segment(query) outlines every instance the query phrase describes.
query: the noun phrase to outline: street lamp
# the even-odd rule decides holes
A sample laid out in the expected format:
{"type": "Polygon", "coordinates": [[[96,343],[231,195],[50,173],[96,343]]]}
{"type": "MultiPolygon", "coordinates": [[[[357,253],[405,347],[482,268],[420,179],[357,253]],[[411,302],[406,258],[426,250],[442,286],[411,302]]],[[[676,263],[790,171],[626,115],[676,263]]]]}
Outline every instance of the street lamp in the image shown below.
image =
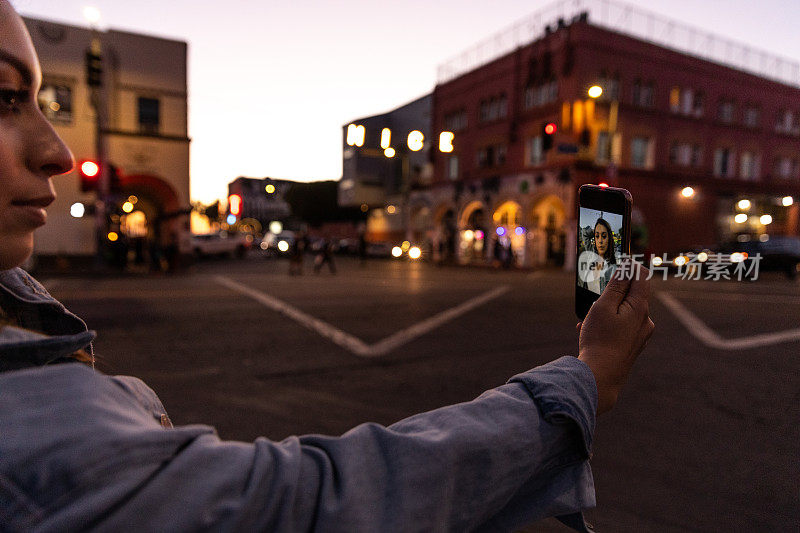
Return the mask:
{"type": "Polygon", "coordinates": [[[588,96],[595,99],[601,96],[603,92],[603,88],[598,85],[594,85],[588,89],[588,96]]]}
{"type": "Polygon", "coordinates": [[[682,189],[681,194],[682,196],[686,198],[690,198],[694,196],[695,192],[693,188],[688,186],[682,189]]]}

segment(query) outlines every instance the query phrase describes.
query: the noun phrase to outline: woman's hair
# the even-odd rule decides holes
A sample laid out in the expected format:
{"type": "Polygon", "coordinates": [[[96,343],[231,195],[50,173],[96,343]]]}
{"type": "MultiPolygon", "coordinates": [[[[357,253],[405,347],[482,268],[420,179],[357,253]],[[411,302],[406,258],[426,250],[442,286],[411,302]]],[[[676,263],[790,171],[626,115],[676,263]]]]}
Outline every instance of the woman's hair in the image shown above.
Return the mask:
{"type": "MultiPolygon", "coordinates": [[[[598,218],[594,227],[596,231],[597,225],[603,225],[606,229],[608,233],[609,239],[609,243],[604,255],[604,259],[610,264],[616,264],[616,256],[614,252],[615,246],[614,238],[614,234],[610,226],[609,222],[602,218],[598,218]]],[[[595,242],[595,251],[597,248],[595,242]]]]}

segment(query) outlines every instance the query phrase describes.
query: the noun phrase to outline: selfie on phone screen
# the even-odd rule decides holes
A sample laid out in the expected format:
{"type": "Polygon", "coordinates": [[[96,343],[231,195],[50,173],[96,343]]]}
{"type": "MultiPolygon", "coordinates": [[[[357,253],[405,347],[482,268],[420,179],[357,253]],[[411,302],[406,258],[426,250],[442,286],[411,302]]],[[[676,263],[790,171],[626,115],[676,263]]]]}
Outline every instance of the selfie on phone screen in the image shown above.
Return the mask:
{"type": "Polygon", "coordinates": [[[577,281],[578,285],[596,294],[601,294],[611,277],[621,257],[622,251],[622,238],[623,214],[607,212],[581,207],[579,211],[579,221],[577,245],[578,249],[578,272],[577,281]]]}

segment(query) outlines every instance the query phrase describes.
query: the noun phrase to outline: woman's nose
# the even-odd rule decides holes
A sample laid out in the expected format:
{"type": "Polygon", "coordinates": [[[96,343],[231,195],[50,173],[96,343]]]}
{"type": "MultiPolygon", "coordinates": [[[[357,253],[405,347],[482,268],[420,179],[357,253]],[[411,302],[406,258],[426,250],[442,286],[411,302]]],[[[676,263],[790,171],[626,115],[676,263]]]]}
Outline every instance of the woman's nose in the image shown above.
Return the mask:
{"type": "Polygon", "coordinates": [[[31,133],[30,147],[28,153],[28,165],[31,171],[38,175],[50,177],[69,172],[74,166],[74,159],[71,152],[44,116],[39,116],[37,121],[38,123],[31,133]]]}

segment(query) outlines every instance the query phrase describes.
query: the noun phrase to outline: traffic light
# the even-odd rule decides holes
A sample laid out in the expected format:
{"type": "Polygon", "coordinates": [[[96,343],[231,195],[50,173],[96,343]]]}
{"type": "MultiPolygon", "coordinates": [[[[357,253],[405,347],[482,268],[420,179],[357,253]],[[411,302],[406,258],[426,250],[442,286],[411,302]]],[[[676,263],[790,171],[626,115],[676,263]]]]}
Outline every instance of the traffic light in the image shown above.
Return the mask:
{"type": "Polygon", "coordinates": [[[90,49],[86,53],[86,83],[91,87],[100,87],[102,84],[102,57],[100,53],[90,49]]]}
{"type": "Polygon", "coordinates": [[[100,176],[100,167],[97,162],[90,160],[86,160],[80,163],[79,171],[81,182],[81,191],[86,192],[98,189],[98,183],[100,176]]]}
{"type": "Polygon", "coordinates": [[[550,122],[548,123],[542,123],[542,150],[545,152],[550,150],[553,146],[555,134],[557,130],[557,124],[550,122]]]}

